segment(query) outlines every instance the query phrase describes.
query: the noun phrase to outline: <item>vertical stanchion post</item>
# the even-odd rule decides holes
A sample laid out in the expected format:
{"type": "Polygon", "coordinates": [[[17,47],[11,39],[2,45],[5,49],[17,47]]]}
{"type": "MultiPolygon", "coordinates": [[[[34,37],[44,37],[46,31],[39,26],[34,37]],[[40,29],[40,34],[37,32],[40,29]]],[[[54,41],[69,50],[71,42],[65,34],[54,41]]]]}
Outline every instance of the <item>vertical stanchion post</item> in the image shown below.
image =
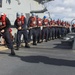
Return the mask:
{"type": "Polygon", "coordinates": [[[74,38],[74,42],[73,43],[72,50],[75,50],[75,36],[74,38]]]}

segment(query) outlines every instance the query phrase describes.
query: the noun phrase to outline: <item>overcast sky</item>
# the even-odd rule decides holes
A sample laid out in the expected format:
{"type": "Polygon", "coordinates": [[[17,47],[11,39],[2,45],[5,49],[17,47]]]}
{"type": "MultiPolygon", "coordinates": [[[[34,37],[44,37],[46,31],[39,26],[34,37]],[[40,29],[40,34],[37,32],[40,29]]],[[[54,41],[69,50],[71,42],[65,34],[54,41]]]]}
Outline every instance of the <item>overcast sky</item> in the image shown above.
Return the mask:
{"type": "Polygon", "coordinates": [[[55,0],[53,1],[52,1],[48,3],[46,3],[46,6],[47,8],[49,12],[50,10],[50,14],[53,19],[57,20],[58,18],[62,20],[70,21],[74,19],[75,17],[75,0],[55,0]]]}

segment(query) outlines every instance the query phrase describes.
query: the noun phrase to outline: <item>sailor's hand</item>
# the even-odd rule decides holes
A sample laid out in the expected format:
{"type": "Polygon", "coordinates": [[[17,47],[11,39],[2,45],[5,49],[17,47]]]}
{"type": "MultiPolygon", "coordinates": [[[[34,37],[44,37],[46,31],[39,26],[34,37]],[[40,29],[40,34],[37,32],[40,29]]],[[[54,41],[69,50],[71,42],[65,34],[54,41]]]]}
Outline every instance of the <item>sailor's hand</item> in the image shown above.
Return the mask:
{"type": "Polygon", "coordinates": [[[40,27],[42,26],[38,26],[36,27],[40,27]]]}
{"type": "Polygon", "coordinates": [[[32,27],[27,28],[30,29],[32,29],[32,27]]]}
{"type": "Polygon", "coordinates": [[[36,26],[32,27],[34,28],[38,27],[36,26]]]}
{"type": "Polygon", "coordinates": [[[18,27],[18,30],[21,30],[22,28],[23,27],[18,27]]]}
{"type": "Polygon", "coordinates": [[[47,26],[42,26],[45,27],[47,26]]]}
{"type": "Polygon", "coordinates": [[[3,30],[5,29],[1,30],[1,33],[4,33],[5,30],[3,30]]]}

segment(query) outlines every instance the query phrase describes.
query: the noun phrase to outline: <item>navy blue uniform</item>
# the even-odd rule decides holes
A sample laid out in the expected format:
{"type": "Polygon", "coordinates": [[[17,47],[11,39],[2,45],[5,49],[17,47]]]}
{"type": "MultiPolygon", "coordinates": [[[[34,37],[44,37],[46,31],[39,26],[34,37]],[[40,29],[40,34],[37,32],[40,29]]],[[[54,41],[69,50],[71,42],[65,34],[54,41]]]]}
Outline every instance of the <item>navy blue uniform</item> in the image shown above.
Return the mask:
{"type": "Polygon", "coordinates": [[[50,33],[51,39],[53,39],[54,41],[55,37],[55,21],[53,20],[50,21],[50,25],[51,29],[50,27],[50,33]]]}
{"type": "Polygon", "coordinates": [[[18,18],[16,19],[14,24],[17,30],[17,39],[16,44],[17,42],[17,48],[19,48],[21,41],[21,35],[23,34],[25,45],[25,47],[29,48],[30,46],[28,44],[29,39],[28,41],[28,35],[26,27],[26,18],[24,16],[22,20],[22,18],[18,18]],[[21,29],[18,28],[21,27],[21,29]]]}
{"type": "Polygon", "coordinates": [[[65,22],[63,21],[61,22],[62,28],[61,33],[63,38],[64,36],[65,38],[65,33],[66,35],[65,31],[66,33],[65,22]]]}
{"type": "Polygon", "coordinates": [[[42,22],[43,27],[42,34],[42,42],[45,38],[46,43],[48,40],[48,35],[49,27],[48,29],[49,25],[49,20],[47,19],[43,19],[43,24],[42,22]],[[44,26],[45,26],[45,27],[44,28],[44,26]]]}
{"type": "Polygon", "coordinates": [[[31,36],[33,36],[33,45],[37,45],[37,29],[36,31],[37,27],[36,23],[37,25],[36,17],[35,16],[31,16],[28,21],[29,33],[30,37],[29,35],[30,39],[31,42],[31,36]]]}
{"type": "Polygon", "coordinates": [[[41,18],[37,17],[37,43],[42,43],[40,42],[41,38],[41,32],[42,20],[41,18]]]}
{"type": "Polygon", "coordinates": [[[0,32],[5,40],[6,44],[9,49],[11,49],[11,55],[15,55],[15,53],[13,47],[13,43],[11,39],[10,33],[9,32],[9,28],[11,24],[8,18],[6,17],[4,17],[5,19],[5,23],[3,23],[4,21],[2,21],[2,16],[0,19],[0,32]],[[4,30],[4,32],[1,31],[4,30]]]}

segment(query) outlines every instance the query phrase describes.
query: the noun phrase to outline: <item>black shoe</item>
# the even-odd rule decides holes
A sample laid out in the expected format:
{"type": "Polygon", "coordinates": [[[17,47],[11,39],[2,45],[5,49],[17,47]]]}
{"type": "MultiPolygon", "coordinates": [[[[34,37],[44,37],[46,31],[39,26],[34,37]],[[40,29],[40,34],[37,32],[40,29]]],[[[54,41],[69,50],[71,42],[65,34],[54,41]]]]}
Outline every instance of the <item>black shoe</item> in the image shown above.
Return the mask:
{"type": "Polygon", "coordinates": [[[11,50],[11,55],[14,56],[15,54],[14,50],[11,50]]]}
{"type": "Polygon", "coordinates": [[[52,39],[50,38],[47,40],[50,41],[52,39]]]}
{"type": "Polygon", "coordinates": [[[19,47],[18,47],[14,50],[19,50],[19,47]]]}
{"type": "Polygon", "coordinates": [[[56,40],[58,37],[55,37],[56,40]]]}
{"type": "Polygon", "coordinates": [[[37,43],[41,43],[39,40],[37,43]]]}
{"type": "Polygon", "coordinates": [[[54,38],[51,39],[54,40],[54,38]]]}
{"type": "Polygon", "coordinates": [[[44,40],[40,41],[43,42],[43,41],[44,40]]]}
{"type": "Polygon", "coordinates": [[[44,41],[47,42],[47,40],[44,41]]]}
{"type": "Polygon", "coordinates": [[[35,43],[33,43],[33,45],[38,45],[35,43]]]}
{"type": "Polygon", "coordinates": [[[25,48],[30,48],[30,46],[29,45],[25,45],[25,48]]]}

